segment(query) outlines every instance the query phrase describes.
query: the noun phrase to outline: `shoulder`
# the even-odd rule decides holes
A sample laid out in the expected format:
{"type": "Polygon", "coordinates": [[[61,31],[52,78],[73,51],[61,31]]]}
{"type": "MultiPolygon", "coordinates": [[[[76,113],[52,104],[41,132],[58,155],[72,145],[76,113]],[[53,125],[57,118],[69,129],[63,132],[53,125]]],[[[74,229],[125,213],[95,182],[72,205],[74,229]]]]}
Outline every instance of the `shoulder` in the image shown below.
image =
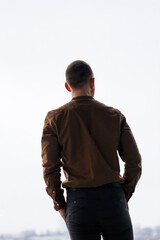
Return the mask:
{"type": "Polygon", "coordinates": [[[73,102],[69,101],[71,102],[68,102],[63,105],[62,105],[59,107],[55,109],[48,111],[46,118],[48,118],[48,120],[55,120],[59,117],[65,114],[65,112],[73,107],[73,102]]]}
{"type": "Polygon", "coordinates": [[[119,109],[112,106],[107,105],[99,101],[94,99],[93,104],[98,108],[101,110],[106,111],[111,114],[113,114],[121,116],[123,115],[121,111],[120,109],[119,111],[119,109]]]}

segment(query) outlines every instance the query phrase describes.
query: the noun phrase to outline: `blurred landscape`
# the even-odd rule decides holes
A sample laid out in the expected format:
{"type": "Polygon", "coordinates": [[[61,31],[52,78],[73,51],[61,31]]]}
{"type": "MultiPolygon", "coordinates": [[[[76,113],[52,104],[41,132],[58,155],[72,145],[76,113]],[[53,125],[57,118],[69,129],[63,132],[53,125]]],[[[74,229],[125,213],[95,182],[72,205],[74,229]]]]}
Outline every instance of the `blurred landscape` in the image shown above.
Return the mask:
{"type": "MultiPolygon", "coordinates": [[[[70,240],[69,234],[67,231],[61,232],[60,231],[54,232],[48,230],[44,233],[39,233],[39,234],[34,230],[27,230],[27,231],[20,232],[22,233],[11,235],[13,234],[0,234],[0,240],[70,240]]],[[[138,225],[133,227],[134,229],[134,234],[135,240],[160,240],[160,226],[152,227],[146,227],[142,228],[138,225]]]]}

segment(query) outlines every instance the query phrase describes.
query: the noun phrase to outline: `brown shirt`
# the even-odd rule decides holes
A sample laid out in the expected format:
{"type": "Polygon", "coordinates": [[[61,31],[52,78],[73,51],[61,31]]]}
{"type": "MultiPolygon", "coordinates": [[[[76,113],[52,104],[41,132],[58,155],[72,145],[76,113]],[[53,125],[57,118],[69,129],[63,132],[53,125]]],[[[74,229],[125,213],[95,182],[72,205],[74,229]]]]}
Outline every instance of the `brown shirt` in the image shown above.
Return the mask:
{"type": "Polygon", "coordinates": [[[61,187],[61,182],[63,188],[70,187],[76,188],[95,187],[103,185],[112,182],[121,182],[126,195],[127,201],[131,197],[137,183],[141,175],[141,156],[132,132],[126,121],[125,117],[119,110],[101,103],[90,96],[80,96],[72,98],[71,101],[55,110],[50,111],[46,116],[42,136],[42,153],[44,176],[47,192],[53,199],[55,211],[65,207],[64,191],[61,187]],[[120,157],[125,163],[125,167],[123,177],[120,174],[120,170],[118,152],[120,157]],[[62,182],[60,172],[62,166],[66,180],[62,182]]]}

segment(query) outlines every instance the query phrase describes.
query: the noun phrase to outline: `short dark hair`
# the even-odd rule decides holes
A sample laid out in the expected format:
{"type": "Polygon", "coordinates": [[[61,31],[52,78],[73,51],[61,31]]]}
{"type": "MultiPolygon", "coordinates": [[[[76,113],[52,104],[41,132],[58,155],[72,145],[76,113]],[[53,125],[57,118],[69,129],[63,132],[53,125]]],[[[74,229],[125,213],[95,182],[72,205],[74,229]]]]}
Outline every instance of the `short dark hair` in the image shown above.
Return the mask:
{"type": "Polygon", "coordinates": [[[81,87],[89,81],[93,76],[93,72],[90,66],[85,61],[79,60],[77,60],[71,63],[70,63],[66,70],[66,79],[68,83],[71,87],[76,89],[77,88],[81,87]]]}

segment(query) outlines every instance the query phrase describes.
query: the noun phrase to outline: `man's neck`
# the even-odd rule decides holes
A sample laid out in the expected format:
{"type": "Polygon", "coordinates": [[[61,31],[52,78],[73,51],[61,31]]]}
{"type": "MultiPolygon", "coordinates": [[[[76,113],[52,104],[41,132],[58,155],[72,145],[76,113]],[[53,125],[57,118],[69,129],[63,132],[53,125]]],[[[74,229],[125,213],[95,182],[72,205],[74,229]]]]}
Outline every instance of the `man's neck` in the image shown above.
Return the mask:
{"type": "Polygon", "coordinates": [[[72,96],[73,99],[73,97],[84,96],[92,96],[90,92],[91,91],[86,91],[76,90],[78,91],[73,91],[71,92],[72,96]]]}

